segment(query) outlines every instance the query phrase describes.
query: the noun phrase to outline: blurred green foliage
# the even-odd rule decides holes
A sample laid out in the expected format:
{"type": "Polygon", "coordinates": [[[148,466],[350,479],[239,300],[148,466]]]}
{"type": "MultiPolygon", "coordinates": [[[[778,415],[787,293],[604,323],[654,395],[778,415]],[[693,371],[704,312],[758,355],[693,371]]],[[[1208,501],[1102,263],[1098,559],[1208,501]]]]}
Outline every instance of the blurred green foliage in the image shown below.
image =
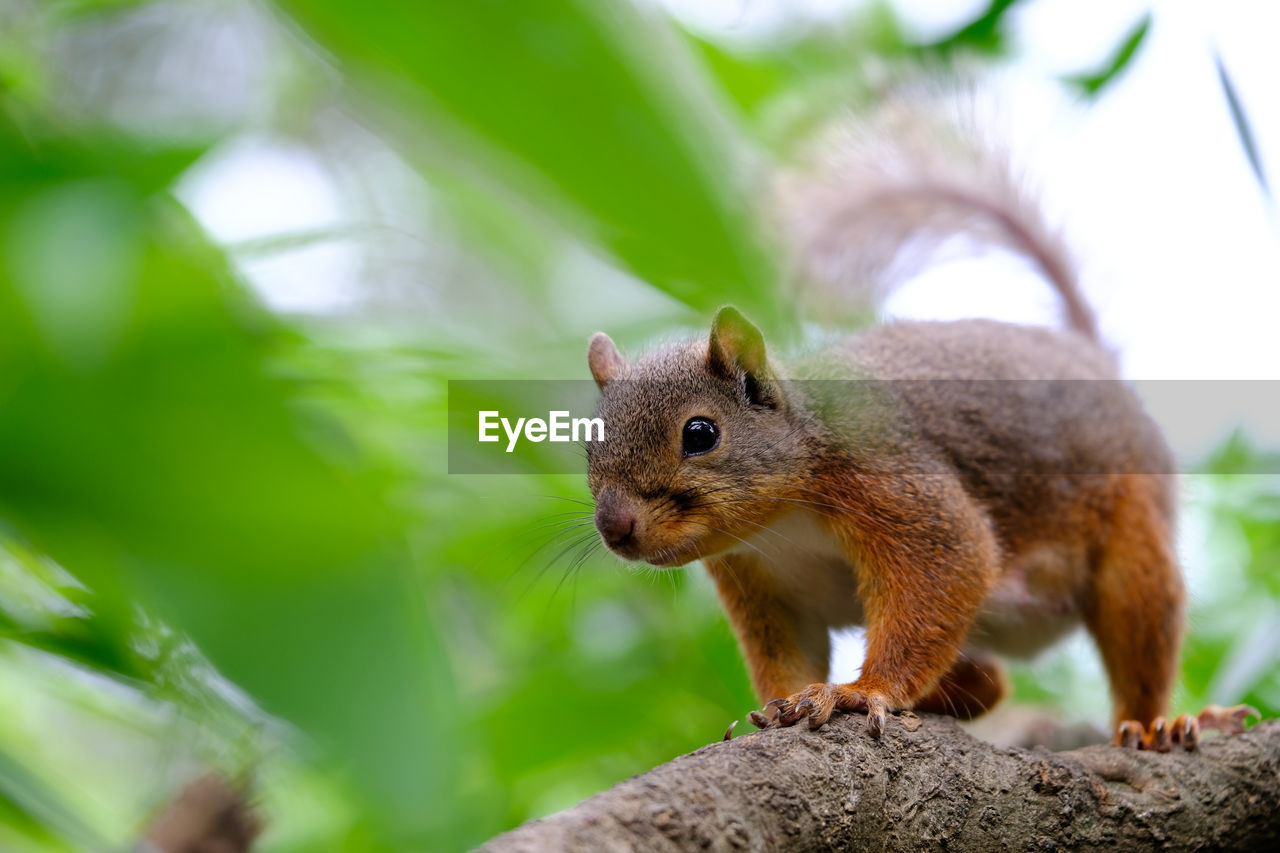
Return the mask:
{"type": "Polygon", "coordinates": [[[488,179],[509,182],[537,198],[540,206],[558,206],[557,217],[609,251],[636,275],[703,311],[713,310],[726,292],[763,317],[775,315],[772,271],[754,236],[740,192],[745,175],[735,175],[741,141],[713,119],[715,105],[662,23],[624,3],[600,3],[589,0],[528,0],[515,15],[506,3],[438,4],[426,15],[420,3],[398,0],[361,8],[357,16],[344,0],[281,3],[317,41],[334,53],[352,84],[374,99],[395,98],[389,108],[402,115],[406,107],[465,152],[465,158],[488,179]]]}
{"type": "MultiPolygon", "coordinates": [[[[652,8],[595,0],[436,4],[213,0],[161,3],[0,1],[0,849],[122,849],[202,766],[252,780],[266,818],[265,850],[460,849],[712,740],[755,703],[733,640],[702,573],[637,572],[596,555],[583,477],[445,475],[446,381],[455,378],[583,378],[586,336],[605,325],[625,347],[702,326],[712,308],[731,300],[783,337],[796,323],[778,294],[771,242],[752,225],[764,166],[831,109],[873,97],[873,58],[908,73],[974,53],[996,58],[1010,51],[1001,2],[937,45],[910,45],[886,8],[877,5],[836,26],[745,48],[685,32],[652,8]],[[270,139],[305,152],[340,190],[343,216],[331,227],[218,245],[190,214],[199,176],[239,141],[270,139]],[[271,310],[248,281],[264,254],[303,252],[321,242],[356,247],[361,300],[297,316],[271,310]]],[[[1181,706],[1245,699],[1276,713],[1280,497],[1274,479],[1239,475],[1258,454],[1239,440],[1227,445],[1191,508],[1209,532],[1212,586],[1194,603],[1181,706]]],[[[1022,676],[1023,696],[1075,707],[1077,680],[1022,676]]],[[[1139,36],[1108,72],[1118,73],[1142,43],[1139,36]]],[[[1037,669],[1076,673],[1061,656],[1037,669]]]]}
{"type": "MultiPolygon", "coordinates": [[[[338,753],[392,825],[414,827],[422,800],[440,795],[436,776],[423,773],[413,756],[425,753],[431,738],[417,725],[391,737],[388,725],[441,716],[438,702],[446,684],[416,583],[405,574],[399,519],[379,502],[376,489],[359,470],[324,458],[302,438],[303,420],[289,408],[290,383],[269,376],[253,317],[237,317],[233,285],[224,262],[178,207],[154,191],[165,182],[147,162],[125,172],[102,160],[93,136],[65,141],[31,121],[0,134],[4,266],[0,284],[4,389],[0,402],[0,510],[16,538],[56,560],[98,593],[94,609],[123,624],[136,601],[189,635],[215,666],[271,710],[296,722],[338,753]],[[381,721],[364,714],[367,703],[379,705],[381,721]],[[309,659],[325,662],[314,669],[295,665],[309,659]]],[[[444,767],[451,763],[448,740],[436,753],[444,767]]]]}

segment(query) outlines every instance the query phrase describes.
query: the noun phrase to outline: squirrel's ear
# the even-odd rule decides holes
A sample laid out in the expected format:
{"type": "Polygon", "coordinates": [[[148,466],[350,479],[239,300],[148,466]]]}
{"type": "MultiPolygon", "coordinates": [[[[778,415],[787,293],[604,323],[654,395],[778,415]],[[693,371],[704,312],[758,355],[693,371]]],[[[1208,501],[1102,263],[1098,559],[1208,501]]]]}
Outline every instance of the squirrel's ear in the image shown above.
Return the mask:
{"type": "Polygon", "coordinates": [[[761,373],[766,366],[765,347],[761,332],[735,308],[728,306],[720,309],[714,320],[709,341],[709,363],[712,369],[726,376],[736,376],[739,368],[749,375],[761,373]]]}
{"type": "Polygon", "coordinates": [[[609,336],[602,332],[597,332],[590,341],[588,353],[588,363],[590,371],[598,386],[602,388],[610,381],[617,377],[626,367],[626,362],[609,336]]]}
{"type": "Polygon", "coordinates": [[[726,306],[718,312],[712,327],[708,351],[708,362],[711,370],[727,378],[740,378],[749,404],[770,408],[777,408],[782,394],[767,365],[764,341],[760,331],[733,307],[726,306]]]}

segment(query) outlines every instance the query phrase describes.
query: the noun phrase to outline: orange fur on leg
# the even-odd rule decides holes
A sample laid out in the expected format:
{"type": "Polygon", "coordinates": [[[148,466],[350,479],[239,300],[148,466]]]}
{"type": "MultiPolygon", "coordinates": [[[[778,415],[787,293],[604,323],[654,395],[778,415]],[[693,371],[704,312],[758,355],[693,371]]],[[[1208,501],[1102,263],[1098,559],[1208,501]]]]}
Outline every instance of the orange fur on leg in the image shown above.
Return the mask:
{"type": "Polygon", "coordinates": [[[1177,721],[1171,730],[1164,718],[1177,671],[1185,594],[1173,552],[1171,526],[1164,511],[1164,485],[1156,475],[1123,475],[1115,478],[1112,530],[1095,570],[1096,574],[1085,608],[1085,621],[1098,646],[1111,685],[1114,701],[1115,744],[1164,750],[1172,746],[1174,734],[1185,728],[1185,721],[1177,721]]]}
{"type": "Polygon", "coordinates": [[[705,561],[746,660],[753,685],[762,702],[789,695],[805,685],[825,677],[829,666],[830,640],[826,626],[797,618],[794,610],[779,594],[777,588],[757,557],[739,554],[727,554],[705,561]]]}

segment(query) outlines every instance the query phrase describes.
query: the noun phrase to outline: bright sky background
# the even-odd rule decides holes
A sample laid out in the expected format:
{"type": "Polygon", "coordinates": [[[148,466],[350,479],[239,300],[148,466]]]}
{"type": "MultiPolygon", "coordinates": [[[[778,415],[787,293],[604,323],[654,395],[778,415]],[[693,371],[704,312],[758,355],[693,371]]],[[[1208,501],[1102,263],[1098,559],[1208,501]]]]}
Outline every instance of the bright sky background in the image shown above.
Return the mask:
{"type": "MultiPolygon", "coordinates": [[[[1280,314],[1280,217],[1258,186],[1243,155],[1215,70],[1211,51],[1216,45],[1243,101],[1274,185],[1280,178],[1280,57],[1273,40],[1280,27],[1280,4],[1262,0],[1226,0],[1209,3],[1179,0],[1032,0],[1010,12],[1021,57],[994,88],[989,106],[1008,133],[1018,164],[1031,174],[1055,220],[1063,225],[1084,267],[1086,291],[1099,311],[1108,340],[1120,348],[1128,376],[1146,378],[1280,378],[1280,344],[1273,325],[1280,314]],[[1068,101],[1053,77],[1097,68],[1148,8],[1153,12],[1153,27],[1135,62],[1101,101],[1085,109],[1068,101]]],[[[1020,320],[1051,321],[1055,310],[1049,295],[1029,289],[1021,276],[983,283],[958,267],[899,291],[888,307],[895,315],[940,318],[980,315],[1020,320]]],[[[782,24],[792,13],[834,19],[859,3],[848,0],[698,0],[664,0],[664,5],[697,29],[747,40],[782,24]]],[[[894,0],[894,7],[920,39],[939,38],[979,13],[988,0],[894,0]]],[[[982,278],[991,279],[991,264],[981,263],[982,278]]]]}

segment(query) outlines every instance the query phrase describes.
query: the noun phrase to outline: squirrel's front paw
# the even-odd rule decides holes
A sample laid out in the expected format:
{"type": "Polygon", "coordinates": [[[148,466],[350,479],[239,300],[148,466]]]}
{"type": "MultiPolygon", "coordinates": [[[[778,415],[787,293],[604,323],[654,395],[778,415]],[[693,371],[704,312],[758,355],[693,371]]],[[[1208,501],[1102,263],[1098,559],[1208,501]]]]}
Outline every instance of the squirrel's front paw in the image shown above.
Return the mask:
{"type": "Polygon", "coordinates": [[[764,713],[753,710],[749,716],[753,724],[762,729],[772,726],[791,726],[806,718],[810,728],[817,728],[827,722],[834,711],[866,711],[868,715],[868,731],[874,737],[881,737],[889,705],[886,696],[879,691],[859,689],[859,683],[849,684],[815,683],[788,697],[775,699],[766,704],[764,713]]]}

